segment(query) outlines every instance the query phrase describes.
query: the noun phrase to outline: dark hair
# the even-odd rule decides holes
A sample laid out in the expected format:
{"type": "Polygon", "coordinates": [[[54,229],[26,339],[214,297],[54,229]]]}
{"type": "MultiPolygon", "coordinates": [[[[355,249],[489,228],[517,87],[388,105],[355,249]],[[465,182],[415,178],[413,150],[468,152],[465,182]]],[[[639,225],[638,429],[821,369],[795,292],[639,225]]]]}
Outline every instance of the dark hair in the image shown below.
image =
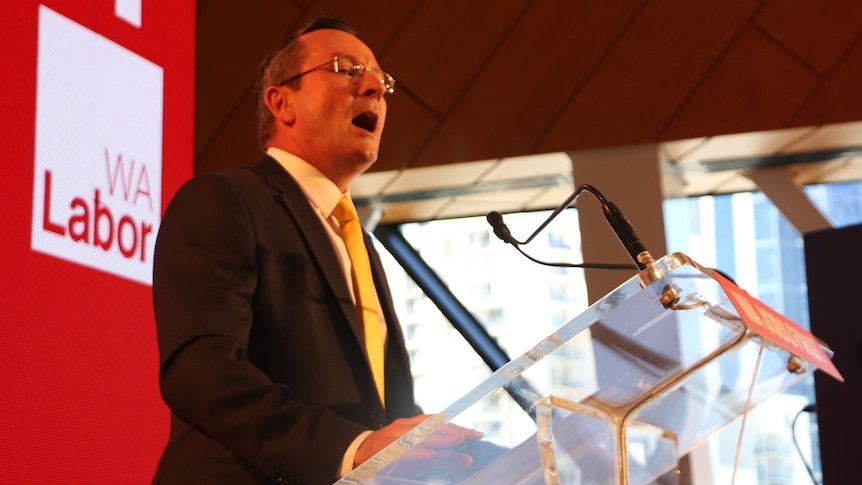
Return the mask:
{"type": "MultiPolygon", "coordinates": [[[[260,65],[255,84],[256,102],[256,110],[258,121],[260,146],[264,149],[267,141],[272,135],[272,126],[275,120],[266,105],[263,98],[265,90],[270,86],[277,85],[297,74],[304,59],[304,54],[300,37],[305,34],[316,30],[331,29],[343,31],[355,36],[355,31],[340,18],[325,16],[314,20],[295,34],[288,37],[277,47],[270,52],[260,65]]],[[[297,79],[295,83],[300,83],[302,79],[297,79]]]]}

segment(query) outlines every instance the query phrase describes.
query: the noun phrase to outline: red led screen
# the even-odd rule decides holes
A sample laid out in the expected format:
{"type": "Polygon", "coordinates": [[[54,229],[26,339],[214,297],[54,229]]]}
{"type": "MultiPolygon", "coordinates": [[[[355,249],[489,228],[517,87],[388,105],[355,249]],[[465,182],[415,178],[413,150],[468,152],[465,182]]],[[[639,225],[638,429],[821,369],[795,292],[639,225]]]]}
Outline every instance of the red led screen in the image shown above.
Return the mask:
{"type": "Polygon", "coordinates": [[[149,483],[168,432],[168,412],[158,393],[158,358],[151,304],[152,249],[163,210],[172,194],[192,173],[195,3],[163,0],[4,1],[0,7],[0,46],[4,59],[0,98],[3,153],[0,220],[4,226],[0,240],[0,339],[5,343],[0,366],[0,447],[2,483],[149,483]]]}

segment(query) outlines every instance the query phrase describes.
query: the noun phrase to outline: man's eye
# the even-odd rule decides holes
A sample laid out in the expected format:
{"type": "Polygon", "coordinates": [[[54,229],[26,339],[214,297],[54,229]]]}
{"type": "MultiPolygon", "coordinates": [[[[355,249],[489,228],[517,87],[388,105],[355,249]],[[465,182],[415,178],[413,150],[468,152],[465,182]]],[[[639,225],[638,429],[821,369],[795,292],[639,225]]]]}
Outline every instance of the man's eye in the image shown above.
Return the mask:
{"type": "Polygon", "coordinates": [[[354,78],[360,75],[363,69],[359,66],[350,66],[352,67],[342,69],[340,72],[352,78],[354,78]]]}

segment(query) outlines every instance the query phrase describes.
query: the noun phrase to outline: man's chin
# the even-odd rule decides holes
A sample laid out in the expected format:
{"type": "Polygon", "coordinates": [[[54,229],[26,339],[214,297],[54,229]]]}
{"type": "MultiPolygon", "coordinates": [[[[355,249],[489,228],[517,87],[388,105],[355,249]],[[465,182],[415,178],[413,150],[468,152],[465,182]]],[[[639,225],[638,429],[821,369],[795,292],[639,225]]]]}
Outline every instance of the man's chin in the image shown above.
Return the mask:
{"type": "Polygon", "coordinates": [[[357,165],[365,166],[367,168],[373,165],[377,160],[379,152],[377,147],[370,148],[370,147],[358,151],[355,156],[354,159],[357,165]]]}

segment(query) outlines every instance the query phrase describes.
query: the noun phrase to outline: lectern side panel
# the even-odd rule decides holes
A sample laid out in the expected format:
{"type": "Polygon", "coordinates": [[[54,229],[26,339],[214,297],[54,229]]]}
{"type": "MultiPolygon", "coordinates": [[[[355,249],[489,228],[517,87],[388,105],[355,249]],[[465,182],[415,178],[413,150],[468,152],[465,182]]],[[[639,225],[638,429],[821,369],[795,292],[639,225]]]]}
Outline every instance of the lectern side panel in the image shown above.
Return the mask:
{"type": "Polygon", "coordinates": [[[591,401],[605,408],[623,409],[632,406],[666,383],[677,380],[690,368],[721,353],[725,348],[744,334],[744,326],[717,282],[709,276],[692,267],[680,267],[671,271],[640,293],[621,303],[590,327],[597,378],[597,391],[590,397],[591,401]],[[666,305],[661,299],[670,288],[679,298],[675,305],[666,305]]]}
{"type": "Polygon", "coordinates": [[[700,368],[677,386],[632,415],[632,420],[646,422],[678,434],[680,454],[685,454],[710,436],[728,425],[772,396],[781,392],[798,382],[813,371],[813,367],[803,362],[797,364],[796,357],[784,350],[771,345],[755,335],[750,335],[732,349],[700,368]]]}

